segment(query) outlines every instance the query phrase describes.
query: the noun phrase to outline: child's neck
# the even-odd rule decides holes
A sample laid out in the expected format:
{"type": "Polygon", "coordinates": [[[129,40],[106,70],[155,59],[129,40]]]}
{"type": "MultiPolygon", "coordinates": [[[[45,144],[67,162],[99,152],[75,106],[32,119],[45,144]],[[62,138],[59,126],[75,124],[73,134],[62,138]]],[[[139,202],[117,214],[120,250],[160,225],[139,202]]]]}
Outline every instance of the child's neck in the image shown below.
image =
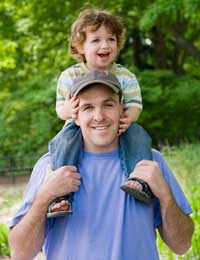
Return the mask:
{"type": "Polygon", "coordinates": [[[114,62],[112,63],[107,67],[103,68],[93,68],[88,66],[87,63],[84,63],[86,67],[89,71],[92,70],[105,71],[111,71],[113,67],[114,62]]]}

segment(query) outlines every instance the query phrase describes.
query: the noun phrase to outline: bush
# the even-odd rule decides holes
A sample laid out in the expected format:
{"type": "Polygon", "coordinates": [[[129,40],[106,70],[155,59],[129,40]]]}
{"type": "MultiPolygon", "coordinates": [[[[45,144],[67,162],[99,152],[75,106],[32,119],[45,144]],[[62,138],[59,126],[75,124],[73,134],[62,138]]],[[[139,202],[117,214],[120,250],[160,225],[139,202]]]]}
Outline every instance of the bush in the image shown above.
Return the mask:
{"type": "Polygon", "coordinates": [[[200,97],[199,92],[200,76],[191,74],[178,77],[177,75],[170,71],[147,70],[142,72],[137,76],[141,87],[144,105],[144,109],[139,121],[148,131],[152,137],[155,145],[156,145],[161,141],[166,143],[175,144],[182,142],[184,140],[191,141],[195,141],[199,140],[200,134],[200,127],[199,123],[200,113],[200,97]]]}

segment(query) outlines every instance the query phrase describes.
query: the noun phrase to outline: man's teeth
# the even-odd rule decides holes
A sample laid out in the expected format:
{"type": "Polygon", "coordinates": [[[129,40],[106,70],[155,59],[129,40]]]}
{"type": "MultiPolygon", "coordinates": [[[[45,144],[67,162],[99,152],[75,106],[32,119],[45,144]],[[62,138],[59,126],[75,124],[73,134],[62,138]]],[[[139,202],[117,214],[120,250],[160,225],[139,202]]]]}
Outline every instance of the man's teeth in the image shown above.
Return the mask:
{"type": "Polygon", "coordinates": [[[105,126],[101,127],[93,127],[97,130],[103,130],[107,128],[108,127],[105,126]]]}

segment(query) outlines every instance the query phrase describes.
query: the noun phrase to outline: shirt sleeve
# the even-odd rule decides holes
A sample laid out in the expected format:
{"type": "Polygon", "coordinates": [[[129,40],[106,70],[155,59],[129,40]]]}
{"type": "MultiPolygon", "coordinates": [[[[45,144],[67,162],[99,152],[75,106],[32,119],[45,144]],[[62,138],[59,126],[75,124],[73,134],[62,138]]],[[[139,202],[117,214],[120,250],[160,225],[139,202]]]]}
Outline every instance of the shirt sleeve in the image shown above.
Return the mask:
{"type": "Polygon", "coordinates": [[[142,110],[143,106],[142,105],[142,101],[141,90],[137,79],[135,75],[125,68],[119,64],[115,66],[117,67],[116,68],[115,73],[117,77],[120,82],[122,88],[123,96],[123,100],[124,106],[125,108],[132,107],[136,107],[142,110]]]}
{"type": "MultiPolygon", "coordinates": [[[[191,206],[190,205],[182,189],[177,180],[168,166],[165,160],[161,154],[161,153],[155,150],[153,150],[153,156],[154,160],[158,162],[159,164],[165,179],[169,186],[176,202],[180,209],[187,215],[191,214],[192,212],[191,206]]],[[[162,223],[160,205],[159,200],[155,198],[154,201],[154,210],[155,214],[154,221],[154,226],[157,227],[162,223]]]]}
{"type": "Polygon", "coordinates": [[[27,186],[25,191],[22,203],[20,207],[15,215],[12,219],[9,226],[12,227],[16,225],[23,217],[28,211],[30,208],[35,197],[36,193],[41,185],[44,179],[46,172],[47,166],[49,163],[49,156],[50,155],[46,154],[40,158],[36,164],[34,168],[27,186]]]}
{"type": "Polygon", "coordinates": [[[123,100],[125,108],[132,107],[136,107],[141,109],[141,111],[143,107],[142,104],[142,99],[141,92],[138,81],[137,80],[135,76],[132,76],[132,77],[128,79],[125,85],[123,92],[123,100]]]}
{"type": "Polygon", "coordinates": [[[70,95],[70,90],[73,82],[71,77],[68,75],[68,71],[66,70],[63,72],[62,72],[58,79],[57,85],[56,100],[56,109],[61,106],[63,106],[65,101],[66,97],[70,95]]]}

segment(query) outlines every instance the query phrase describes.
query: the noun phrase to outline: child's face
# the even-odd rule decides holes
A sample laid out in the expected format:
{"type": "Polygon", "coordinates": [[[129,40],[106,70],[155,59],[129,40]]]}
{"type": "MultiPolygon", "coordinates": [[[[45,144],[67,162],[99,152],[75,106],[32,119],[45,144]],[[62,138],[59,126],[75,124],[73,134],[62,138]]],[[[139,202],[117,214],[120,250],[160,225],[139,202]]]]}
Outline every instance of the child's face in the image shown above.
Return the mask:
{"type": "Polygon", "coordinates": [[[87,27],[86,30],[86,39],[82,46],[79,48],[79,52],[85,56],[87,66],[89,69],[104,70],[108,70],[112,66],[112,62],[115,61],[116,57],[118,53],[117,43],[117,39],[116,36],[111,33],[106,27],[102,25],[102,26],[95,31],[96,32],[91,31],[91,27],[87,27]]]}

